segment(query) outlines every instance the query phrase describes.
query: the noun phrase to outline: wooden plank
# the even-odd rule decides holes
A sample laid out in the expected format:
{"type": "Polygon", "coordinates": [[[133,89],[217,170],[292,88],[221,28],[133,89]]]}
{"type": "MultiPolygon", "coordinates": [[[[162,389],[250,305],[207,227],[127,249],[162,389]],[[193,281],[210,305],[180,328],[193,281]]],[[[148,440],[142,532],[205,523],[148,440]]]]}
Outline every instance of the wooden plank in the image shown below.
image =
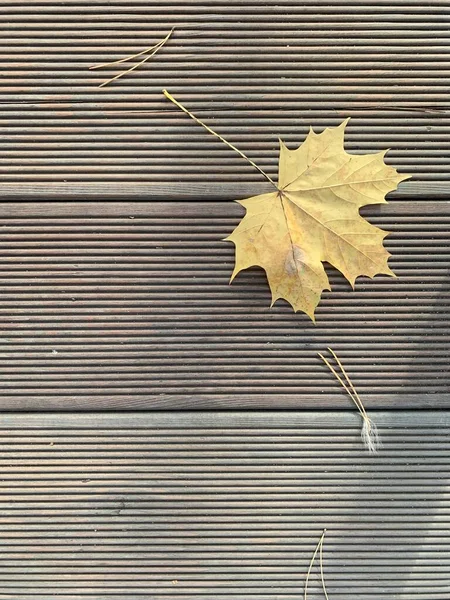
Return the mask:
{"type": "MultiPolygon", "coordinates": [[[[324,552],[326,578],[331,598],[372,598],[403,600],[413,596],[419,600],[448,598],[448,525],[449,519],[447,435],[450,411],[378,411],[375,416],[384,445],[377,457],[366,454],[359,439],[360,417],[354,413],[323,411],[274,411],[80,413],[3,414],[0,424],[0,507],[2,518],[0,598],[96,598],[126,597],[198,599],[212,595],[240,600],[292,600],[301,594],[311,554],[323,527],[328,530],[324,552]]],[[[311,599],[320,595],[320,581],[314,569],[311,581],[311,599]]]]}
{"type": "MultiPolygon", "coordinates": [[[[266,192],[271,190],[266,184],[256,181],[249,183],[237,183],[230,181],[218,184],[208,181],[208,183],[192,182],[189,173],[184,173],[184,183],[173,182],[173,176],[167,176],[166,181],[162,183],[145,183],[140,181],[124,182],[120,181],[100,182],[62,182],[52,178],[45,182],[39,181],[35,176],[32,183],[24,179],[19,182],[2,182],[0,190],[0,203],[23,201],[44,202],[52,201],[69,202],[77,201],[109,203],[123,201],[146,202],[150,197],[153,202],[192,202],[230,202],[266,192]]],[[[415,181],[401,183],[397,191],[389,195],[387,198],[411,202],[417,199],[434,204],[436,200],[447,203],[450,196],[450,187],[447,181],[415,181]]]]}
{"type": "Polygon", "coordinates": [[[225,1],[180,3],[175,0],[153,3],[136,0],[95,1],[75,0],[60,4],[44,1],[30,3],[2,0],[0,4],[0,55],[7,67],[0,83],[0,176],[2,199],[144,200],[148,197],[163,199],[228,200],[255,194],[255,187],[263,185],[259,174],[226,147],[198,127],[163,97],[161,90],[165,87],[276,178],[278,136],[293,146],[303,141],[310,125],[320,128],[335,125],[350,115],[346,149],[357,153],[392,148],[386,160],[413,175],[413,181],[404,183],[394,198],[449,198],[449,117],[448,104],[450,63],[448,25],[450,14],[446,3],[436,0],[423,5],[417,0],[398,0],[391,2],[306,1],[300,6],[293,0],[260,2],[225,1]],[[97,85],[119,72],[115,68],[88,70],[91,65],[128,56],[157,42],[174,24],[177,28],[168,44],[153,59],[134,72],[100,90],[97,85]]]}
{"type": "MultiPolygon", "coordinates": [[[[48,202],[44,203],[26,202],[0,202],[0,217],[6,219],[12,223],[14,218],[59,218],[55,225],[59,227],[67,222],[60,220],[65,217],[71,218],[78,217],[77,223],[85,225],[89,224],[100,225],[106,218],[108,223],[123,225],[125,216],[131,219],[157,217],[176,219],[181,218],[181,224],[188,218],[196,219],[200,218],[207,219],[212,216],[228,220],[237,219],[244,215],[244,209],[234,202],[186,202],[174,199],[170,202],[163,201],[135,202],[103,202],[99,200],[94,202],[48,202]],[[121,219],[119,223],[112,223],[113,218],[121,219]],[[97,217],[97,221],[92,220],[97,217]]],[[[405,215],[409,217],[407,222],[400,224],[404,227],[420,223],[425,219],[445,223],[441,218],[450,216],[450,200],[442,201],[417,201],[410,199],[406,201],[391,201],[384,205],[362,207],[361,214],[372,219],[378,215],[389,216],[405,215]]],[[[267,192],[267,186],[256,187],[256,194],[267,192]]],[[[33,227],[41,224],[38,220],[33,227]]],[[[180,221],[176,220],[174,224],[179,225],[180,221]]],[[[47,228],[50,223],[46,222],[47,228]]]]}
{"type": "Polygon", "coordinates": [[[315,326],[305,315],[295,315],[284,301],[269,309],[269,292],[262,271],[253,269],[243,274],[229,287],[234,249],[221,241],[233,228],[244,211],[236,203],[5,203],[0,206],[0,383],[0,407],[6,410],[75,410],[218,408],[313,408],[319,406],[354,410],[316,354],[331,345],[342,357],[368,408],[424,408],[448,406],[450,399],[448,377],[450,293],[448,273],[450,211],[448,201],[398,202],[366,210],[369,220],[393,232],[385,243],[393,255],[391,263],[399,278],[361,279],[353,293],[338,273],[329,270],[333,292],[324,295],[315,326]]]}

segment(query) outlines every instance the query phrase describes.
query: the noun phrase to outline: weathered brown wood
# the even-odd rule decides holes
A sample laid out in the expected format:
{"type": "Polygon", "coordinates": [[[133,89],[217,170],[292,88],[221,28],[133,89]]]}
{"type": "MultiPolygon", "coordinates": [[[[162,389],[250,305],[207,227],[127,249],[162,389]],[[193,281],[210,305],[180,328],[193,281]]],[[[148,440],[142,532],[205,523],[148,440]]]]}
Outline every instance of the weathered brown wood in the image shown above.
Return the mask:
{"type": "MultiPolygon", "coordinates": [[[[174,2],[54,0],[0,0],[0,58],[4,66],[0,87],[0,410],[87,411],[91,414],[2,414],[0,421],[0,598],[12,600],[162,599],[299,600],[310,556],[322,529],[327,526],[325,569],[331,599],[449,600],[448,577],[448,450],[449,400],[450,226],[448,5],[444,1],[407,0],[319,0],[174,2]],[[331,276],[334,292],[323,299],[316,327],[281,303],[269,311],[267,287],[261,272],[246,273],[229,289],[233,249],[220,241],[238,221],[243,209],[229,202],[266,191],[257,172],[169,104],[160,93],[164,86],[276,177],[278,135],[293,147],[303,139],[310,124],[320,129],[352,116],[345,143],[350,152],[371,152],[390,147],[387,161],[414,177],[400,186],[389,205],[363,211],[371,221],[393,232],[387,241],[398,280],[360,281],[353,293],[337,274],[331,276]],[[403,408],[402,412],[373,412],[385,446],[377,458],[365,454],[359,438],[360,417],[315,355],[329,344],[339,351],[368,408],[403,408]],[[96,86],[117,70],[89,71],[88,66],[134,53],[161,38],[174,23],[178,27],[168,46],[143,68],[100,91],[96,86]],[[259,412],[263,408],[322,409],[302,412],[259,412]],[[151,408],[154,412],[113,414],[101,411],[151,408]],[[205,408],[240,409],[206,413],[191,410],[205,408]],[[439,412],[403,410],[439,406],[439,412]]],[[[323,597],[318,578],[313,574],[310,598],[323,597]]]]}
{"type": "MultiPolygon", "coordinates": [[[[38,227],[43,225],[47,228],[51,227],[60,229],[61,225],[74,224],[73,218],[77,217],[77,225],[105,226],[105,220],[107,216],[107,224],[113,226],[118,224],[126,228],[129,224],[126,219],[136,219],[143,218],[147,227],[158,228],[158,222],[152,223],[149,218],[163,217],[170,218],[173,225],[184,225],[187,218],[204,219],[203,226],[213,232],[215,224],[207,220],[213,217],[225,219],[219,225],[227,225],[244,214],[244,209],[235,202],[224,203],[220,202],[182,202],[176,197],[170,202],[101,202],[48,202],[44,203],[24,202],[0,202],[0,217],[8,219],[8,223],[20,227],[38,227]],[[44,223],[38,221],[30,222],[19,220],[23,217],[36,219],[43,217],[44,223]],[[48,217],[59,218],[53,224],[48,217]]],[[[396,223],[400,227],[411,227],[412,223],[423,227],[425,213],[427,223],[432,220],[435,225],[446,223],[450,216],[450,200],[440,201],[417,201],[412,199],[407,201],[391,201],[385,205],[364,207],[361,212],[373,221],[379,215],[386,217],[408,214],[408,221],[396,223]]],[[[250,194],[267,192],[267,185],[258,185],[250,194]]]]}
{"type": "MultiPolygon", "coordinates": [[[[319,411],[304,412],[171,412],[133,413],[3,414],[0,424],[0,508],[2,519],[0,588],[3,598],[84,598],[137,597],[195,599],[213,594],[237,600],[294,599],[301,591],[312,550],[323,527],[328,529],[324,555],[329,593],[339,600],[371,597],[444,599],[448,593],[447,528],[449,517],[447,438],[449,411],[401,411],[377,412],[376,417],[384,445],[378,457],[369,456],[360,445],[360,417],[354,413],[319,411]]],[[[320,582],[314,571],[311,582],[311,597],[320,593],[320,582]]]]}
{"type": "Polygon", "coordinates": [[[7,66],[0,85],[0,179],[3,199],[144,199],[148,198],[227,200],[251,195],[261,180],[257,172],[169,104],[160,93],[164,86],[275,176],[277,167],[277,139],[279,135],[293,145],[302,141],[310,124],[320,128],[336,124],[350,114],[347,147],[351,152],[368,152],[391,147],[387,160],[415,178],[401,187],[396,197],[449,197],[448,140],[449,129],[448,76],[450,65],[447,5],[436,0],[423,6],[416,0],[390,2],[305,2],[301,6],[294,2],[228,2],[150,3],[139,0],[90,3],[78,0],[61,5],[44,1],[38,3],[0,2],[0,57],[7,66]],[[166,47],[144,66],[101,90],[96,86],[119,71],[114,68],[90,71],[89,65],[128,56],[161,39],[174,24],[177,28],[166,47]]]}
{"type": "MultiPolygon", "coordinates": [[[[165,201],[191,201],[202,202],[219,201],[230,202],[266,192],[270,189],[256,178],[250,183],[237,183],[232,171],[229,181],[215,184],[209,179],[209,183],[193,182],[188,173],[183,175],[184,183],[173,182],[173,176],[166,176],[164,183],[145,183],[134,180],[122,181],[90,182],[86,180],[81,183],[77,181],[58,181],[50,173],[45,182],[39,181],[37,177],[32,177],[33,183],[22,177],[20,183],[10,183],[2,176],[1,193],[1,202],[34,201],[86,201],[90,202],[143,201],[160,202],[165,201]]],[[[425,200],[432,204],[433,198],[448,202],[450,195],[449,183],[445,181],[444,176],[440,176],[443,181],[408,181],[400,184],[399,189],[391,195],[392,199],[400,199],[406,202],[416,199],[425,200]]],[[[446,166],[439,169],[447,171],[446,166]]]]}
{"type": "Polygon", "coordinates": [[[448,201],[395,201],[365,212],[371,221],[393,232],[385,243],[393,255],[391,263],[399,278],[361,279],[353,293],[339,274],[329,271],[333,292],[324,296],[316,325],[281,302],[269,310],[269,294],[262,271],[253,270],[241,275],[231,288],[228,283],[233,261],[233,247],[221,241],[234,227],[243,211],[236,203],[4,203],[0,205],[0,284],[1,408],[11,410],[84,410],[257,407],[262,408],[328,407],[354,409],[316,355],[330,345],[338,351],[369,408],[447,406],[450,399],[448,376],[450,298],[448,272],[450,214],[448,201]]]}

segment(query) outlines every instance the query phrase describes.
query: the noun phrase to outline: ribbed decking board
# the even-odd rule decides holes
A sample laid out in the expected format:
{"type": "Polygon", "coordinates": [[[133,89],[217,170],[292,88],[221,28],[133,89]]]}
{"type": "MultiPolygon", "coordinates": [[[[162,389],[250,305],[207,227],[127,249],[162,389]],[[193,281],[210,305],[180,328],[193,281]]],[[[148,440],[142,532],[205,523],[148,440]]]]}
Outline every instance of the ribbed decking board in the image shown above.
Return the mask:
{"type": "MultiPolygon", "coordinates": [[[[409,0],[207,1],[87,0],[0,0],[0,296],[0,410],[70,412],[34,414],[3,412],[0,422],[0,600],[43,600],[145,600],[299,600],[313,547],[326,526],[325,571],[331,600],[448,600],[450,594],[448,462],[450,314],[450,102],[449,2],[409,0]],[[243,210],[229,201],[268,191],[259,174],[162,97],[164,87],[276,178],[279,136],[293,148],[303,140],[311,124],[319,130],[352,116],[346,135],[346,150],[360,154],[390,148],[386,161],[414,177],[400,186],[389,205],[364,211],[370,221],[393,232],[386,240],[398,278],[360,279],[354,292],[330,269],[333,292],[324,296],[315,325],[280,301],[271,310],[265,276],[257,269],[242,275],[229,287],[234,248],[220,241],[236,225],[243,210]],[[330,345],[339,353],[380,428],[384,447],[376,458],[365,453],[359,438],[360,418],[316,355],[330,345]],[[174,24],[177,29],[167,46],[141,69],[101,90],[96,86],[119,70],[89,71],[88,66],[137,52],[161,39],[174,24]],[[198,408],[294,408],[303,412],[200,412],[198,408]],[[151,409],[148,413],[105,412],[151,409]]],[[[309,600],[323,597],[315,570],[309,600]]]]}
{"type": "MultiPolygon", "coordinates": [[[[41,600],[91,598],[101,600],[124,598],[201,600],[214,597],[251,600],[292,600],[301,598],[310,557],[323,527],[328,530],[324,553],[325,570],[330,599],[446,600],[450,596],[448,524],[450,520],[448,485],[448,411],[403,411],[375,412],[384,446],[376,458],[364,452],[359,437],[360,419],[356,414],[341,412],[190,412],[106,414],[3,414],[0,424],[0,505],[2,528],[0,543],[0,598],[41,600]]],[[[311,578],[310,600],[322,597],[316,569],[311,578]]]]}
{"type": "Polygon", "coordinates": [[[447,202],[398,202],[364,211],[370,221],[392,232],[385,242],[392,255],[390,263],[398,277],[360,278],[354,292],[340,275],[329,268],[333,292],[324,294],[315,325],[303,314],[295,314],[283,300],[270,309],[270,293],[262,270],[254,269],[243,273],[229,286],[234,256],[234,246],[221,240],[233,230],[244,210],[236,203],[44,203],[4,204],[0,206],[0,355],[0,407],[7,410],[64,410],[193,408],[314,408],[318,406],[351,409],[352,405],[316,354],[331,345],[342,358],[369,408],[447,407],[450,399],[448,374],[450,342],[449,330],[450,298],[449,264],[450,252],[450,211],[447,202]]]}
{"type": "Polygon", "coordinates": [[[145,199],[157,185],[159,196],[173,201],[175,186],[200,190],[196,199],[234,199],[233,190],[261,183],[261,176],[240,158],[190,120],[164,98],[160,90],[165,87],[276,178],[279,135],[292,145],[301,143],[310,125],[320,128],[336,125],[346,116],[352,117],[347,134],[347,149],[352,152],[370,152],[390,147],[387,161],[415,177],[401,186],[400,194],[449,196],[450,66],[449,41],[450,3],[436,0],[424,4],[416,0],[384,2],[326,1],[206,2],[86,1],[76,0],[63,3],[0,1],[0,57],[4,68],[0,85],[0,179],[3,197],[21,195],[43,199],[49,186],[55,193],[82,198],[84,190],[92,200],[107,187],[110,197],[118,193],[123,200],[127,190],[137,198],[145,199]],[[161,39],[174,24],[177,28],[168,44],[147,65],[102,89],[96,87],[121,69],[89,70],[89,66],[123,57],[139,51],[161,39]]]}

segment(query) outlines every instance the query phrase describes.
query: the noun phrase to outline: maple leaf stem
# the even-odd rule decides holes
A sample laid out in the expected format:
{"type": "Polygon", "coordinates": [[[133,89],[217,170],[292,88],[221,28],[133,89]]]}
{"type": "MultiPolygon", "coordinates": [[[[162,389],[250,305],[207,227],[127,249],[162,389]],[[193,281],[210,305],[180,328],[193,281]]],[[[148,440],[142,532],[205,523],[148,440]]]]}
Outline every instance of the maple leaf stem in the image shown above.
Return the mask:
{"type": "Polygon", "coordinates": [[[170,38],[175,28],[174,26],[172,28],[165,37],[165,38],[153,46],[138,53],[112,62],[95,65],[88,68],[91,70],[97,69],[123,63],[147,54],[144,59],[139,62],[135,65],[113,77],[99,85],[98,87],[103,87],[116,80],[133,71],[146,62],[160,50],[170,38]]]}
{"type": "Polygon", "coordinates": [[[278,186],[270,176],[266,173],[254,162],[249,158],[241,151],[236,147],[216,132],[209,127],[191,112],[187,109],[178,101],[164,88],[162,91],[166,98],[167,98],[177,106],[197,123],[207,130],[210,133],[221,141],[230,148],[236,152],[243,158],[247,161],[257,170],[279,191],[280,191],[278,186]]]}
{"type": "Polygon", "coordinates": [[[324,529],[322,534],[311,558],[305,581],[304,596],[304,600],[307,600],[307,596],[309,580],[312,569],[317,553],[319,553],[319,561],[321,580],[322,586],[326,600],[329,600],[327,592],[324,578],[323,563],[323,546],[324,538],[326,533],[326,529],[324,529]]]}

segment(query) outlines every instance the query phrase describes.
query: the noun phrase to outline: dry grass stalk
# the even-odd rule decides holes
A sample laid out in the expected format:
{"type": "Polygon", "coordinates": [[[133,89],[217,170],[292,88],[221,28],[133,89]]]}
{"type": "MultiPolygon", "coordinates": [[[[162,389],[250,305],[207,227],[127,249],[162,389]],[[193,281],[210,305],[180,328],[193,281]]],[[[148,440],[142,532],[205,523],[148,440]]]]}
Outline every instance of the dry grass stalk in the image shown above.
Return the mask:
{"type": "Polygon", "coordinates": [[[170,38],[175,28],[173,27],[165,37],[165,38],[153,46],[133,55],[112,62],[96,65],[89,67],[92,70],[124,63],[137,58],[146,55],[142,60],[128,69],[122,72],[99,85],[100,88],[105,86],[114,81],[135,70],[146,62],[160,50],[167,42],[170,38]]]}
{"type": "Polygon", "coordinates": [[[343,377],[338,373],[329,360],[320,353],[318,354],[353,401],[358,409],[363,420],[363,424],[361,432],[361,437],[364,445],[370,453],[375,454],[381,446],[377,428],[374,422],[368,416],[362,401],[340,360],[332,349],[328,347],[328,350],[337,363],[343,377]]]}
{"type": "Polygon", "coordinates": [[[317,553],[319,553],[319,564],[322,587],[326,600],[329,600],[325,583],[323,565],[323,544],[326,532],[326,529],[324,529],[320,539],[316,547],[311,559],[307,573],[305,581],[304,596],[304,600],[307,600],[307,597],[309,580],[312,569],[317,553]]]}

